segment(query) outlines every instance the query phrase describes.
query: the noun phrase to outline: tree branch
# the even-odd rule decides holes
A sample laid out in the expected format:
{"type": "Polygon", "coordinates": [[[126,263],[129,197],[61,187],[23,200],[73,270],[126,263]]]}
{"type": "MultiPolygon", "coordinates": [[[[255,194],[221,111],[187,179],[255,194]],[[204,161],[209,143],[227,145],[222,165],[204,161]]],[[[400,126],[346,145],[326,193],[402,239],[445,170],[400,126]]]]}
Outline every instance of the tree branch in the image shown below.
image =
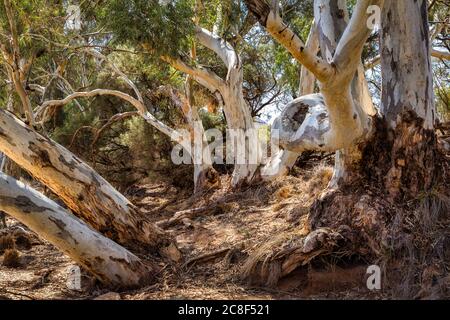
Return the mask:
{"type": "Polygon", "coordinates": [[[83,51],[103,61],[108,64],[110,68],[126,82],[133,90],[134,91],[138,101],[142,103],[143,103],[143,99],[141,93],[133,82],[113,63],[104,55],[102,54],[94,48],[84,48],[83,51]]]}
{"type": "Polygon", "coordinates": [[[173,67],[178,70],[182,72],[190,75],[196,81],[207,88],[209,90],[214,93],[216,91],[225,84],[224,80],[222,79],[213,72],[208,70],[201,67],[194,67],[190,66],[184,62],[180,59],[174,59],[166,56],[161,58],[162,60],[168,63],[173,67]]]}
{"type": "Polygon", "coordinates": [[[4,4],[7,17],[10,29],[11,37],[12,53],[11,55],[7,52],[5,47],[2,46],[3,55],[8,62],[12,70],[11,75],[12,80],[14,84],[16,91],[22,103],[24,113],[28,121],[28,124],[32,126],[34,125],[34,118],[32,109],[31,102],[23,86],[22,80],[23,76],[20,66],[20,48],[18,39],[17,28],[16,24],[15,24],[13,11],[11,3],[9,0],[4,0],[4,4]]]}
{"type": "MultiPolygon", "coordinates": [[[[315,76],[311,71],[302,66],[300,76],[300,83],[299,94],[300,96],[314,93],[315,81],[315,76]]],[[[317,24],[313,21],[309,35],[306,44],[306,48],[312,52],[318,52],[320,48],[319,43],[317,24]]]]}
{"type": "MultiPolygon", "coordinates": [[[[431,56],[438,59],[446,60],[450,60],[450,52],[438,50],[438,49],[433,48],[432,50],[431,48],[431,56]]],[[[381,63],[381,57],[379,56],[377,56],[375,57],[365,64],[365,69],[367,70],[371,69],[375,67],[381,63]]]]}
{"type": "Polygon", "coordinates": [[[316,54],[306,47],[302,40],[285,24],[279,14],[278,14],[263,0],[245,0],[245,2],[250,11],[256,16],[260,23],[272,36],[276,40],[282,45],[304,66],[314,74],[318,80],[322,82],[330,78],[331,75],[334,74],[334,70],[331,65],[319,58],[316,54]]]}
{"type": "MultiPolygon", "coordinates": [[[[220,37],[212,33],[205,29],[196,26],[196,37],[202,45],[215,52],[224,63],[227,67],[229,73],[232,68],[239,66],[240,62],[239,57],[234,48],[226,41],[220,37]]],[[[228,81],[229,76],[227,76],[228,81]]]]}
{"type": "Polygon", "coordinates": [[[381,10],[385,0],[358,0],[350,21],[343,34],[337,46],[335,54],[333,58],[333,62],[339,73],[344,73],[344,75],[352,75],[358,67],[360,61],[363,48],[366,41],[372,31],[368,26],[368,22],[371,17],[369,11],[368,13],[369,6],[378,6],[381,10]]]}
{"type": "Polygon", "coordinates": [[[42,118],[45,119],[45,111],[50,107],[57,107],[65,105],[69,103],[73,100],[82,97],[91,97],[105,95],[109,95],[117,97],[128,102],[134,106],[142,117],[150,124],[163,133],[169,136],[173,140],[186,147],[186,138],[182,134],[166,125],[154,117],[147,109],[145,105],[136,99],[129,95],[120,91],[105,89],[96,89],[88,92],[76,92],[61,100],[50,100],[45,102],[38,108],[36,113],[38,118],[42,118]]]}

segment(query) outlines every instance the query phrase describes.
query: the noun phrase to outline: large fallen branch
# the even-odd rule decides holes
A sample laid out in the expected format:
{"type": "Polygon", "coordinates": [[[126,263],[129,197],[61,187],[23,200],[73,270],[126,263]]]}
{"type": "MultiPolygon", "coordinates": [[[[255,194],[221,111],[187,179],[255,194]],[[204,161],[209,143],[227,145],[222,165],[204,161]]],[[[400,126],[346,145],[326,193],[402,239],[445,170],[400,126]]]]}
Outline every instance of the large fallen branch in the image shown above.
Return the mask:
{"type": "Polygon", "coordinates": [[[148,283],[154,270],[149,266],[144,265],[138,257],[116,243],[100,234],[78,219],[69,212],[38,192],[18,181],[0,172],[0,209],[6,212],[13,217],[47,240],[93,274],[104,284],[115,287],[137,287],[148,283]]]}
{"type": "Polygon", "coordinates": [[[159,248],[167,239],[162,230],[156,227],[132,204],[93,169],[62,146],[30,129],[22,122],[7,112],[0,110],[0,151],[31,174],[39,181],[49,188],[64,201],[66,205],[85,221],[105,235],[119,243],[138,247],[142,249],[147,248],[159,248]]]}

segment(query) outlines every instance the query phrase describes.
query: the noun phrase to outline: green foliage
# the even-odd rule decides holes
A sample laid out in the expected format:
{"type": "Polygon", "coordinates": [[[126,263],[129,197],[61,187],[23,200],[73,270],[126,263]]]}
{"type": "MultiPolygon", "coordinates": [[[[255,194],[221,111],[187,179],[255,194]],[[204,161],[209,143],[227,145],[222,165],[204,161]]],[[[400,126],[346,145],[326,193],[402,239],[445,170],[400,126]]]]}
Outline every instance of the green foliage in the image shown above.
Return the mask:
{"type": "Polygon", "coordinates": [[[154,52],[157,56],[164,55],[177,56],[182,49],[186,50],[190,44],[189,38],[193,31],[192,17],[193,13],[191,1],[185,0],[162,1],[154,0],[113,0],[105,3],[98,14],[97,17],[102,24],[114,31],[114,41],[118,43],[136,45],[148,45],[154,52]],[[168,4],[159,4],[166,2],[168,4]]]}
{"type": "Polygon", "coordinates": [[[202,121],[205,130],[212,129],[214,128],[223,131],[221,132],[225,132],[226,126],[225,120],[223,114],[224,113],[220,113],[216,114],[208,112],[204,109],[200,109],[199,111],[199,115],[202,121]]]}

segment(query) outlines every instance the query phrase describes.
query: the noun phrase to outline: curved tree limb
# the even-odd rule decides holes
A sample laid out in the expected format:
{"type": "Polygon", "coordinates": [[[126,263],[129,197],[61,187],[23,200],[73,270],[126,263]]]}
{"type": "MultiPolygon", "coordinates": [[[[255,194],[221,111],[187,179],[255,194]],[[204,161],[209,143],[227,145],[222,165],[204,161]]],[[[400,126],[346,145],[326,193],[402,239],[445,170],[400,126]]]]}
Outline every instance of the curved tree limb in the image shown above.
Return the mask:
{"type": "Polygon", "coordinates": [[[344,32],[336,48],[336,51],[333,58],[333,61],[339,73],[351,76],[358,67],[361,57],[362,50],[367,39],[372,31],[368,26],[368,22],[371,17],[371,13],[368,10],[370,6],[376,6],[381,9],[384,3],[384,0],[358,0],[349,23],[344,32]]]}
{"type": "Polygon", "coordinates": [[[104,55],[94,48],[84,48],[83,51],[103,61],[108,64],[111,69],[125,81],[130,88],[132,88],[136,96],[137,100],[143,104],[144,102],[141,94],[140,91],[132,81],[113,63],[104,55]]]}
{"type": "Polygon", "coordinates": [[[76,92],[68,96],[61,100],[50,100],[43,103],[36,111],[37,117],[40,118],[44,118],[46,110],[50,107],[57,107],[65,105],[69,103],[73,100],[82,97],[92,97],[102,95],[112,95],[128,102],[134,106],[142,117],[150,124],[163,133],[171,137],[175,141],[185,146],[186,144],[186,138],[180,133],[161,122],[148,111],[145,105],[136,99],[125,93],[117,90],[101,89],[97,89],[87,92],[76,92]]]}
{"type": "Polygon", "coordinates": [[[7,175],[0,173],[0,208],[54,245],[92,273],[98,279],[105,284],[114,287],[139,287],[150,281],[152,268],[143,264],[139,258],[121,246],[97,232],[66,210],[40,193],[7,175]]]}
{"type": "Polygon", "coordinates": [[[196,37],[200,43],[217,54],[220,59],[224,62],[228,69],[227,82],[229,79],[229,74],[231,69],[236,66],[240,63],[238,54],[232,46],[228,42],[216,35],[203,28],[196,27],[196,37]]]}
{"type": "Polygon", "coordinates": [[[256,16],[260,23],[272,36],[276,40],[281,44],[304,66],[314,74],[319,81],[324,81],[334,74],[334,71],[331,65],[320,58],[313,52],[307,48],[301,39],[285,24],[275,8],[271,8],[264,0],[245,0],[245,2],[250,11],[256,16]]]}
{"type": "Polygon", "coordinates": [[[203,68],[201,66],[195,67],[189,65],[184,62],[180,59],[175,59],[168,57],[161,57],[161,59],[169,64],[176,69],[193,77],[193,79],[203,85],[207,88],[212,92],[216,91],[224,84],[224,80],[219,77],[218,75],[211,71],[203,68]]]}

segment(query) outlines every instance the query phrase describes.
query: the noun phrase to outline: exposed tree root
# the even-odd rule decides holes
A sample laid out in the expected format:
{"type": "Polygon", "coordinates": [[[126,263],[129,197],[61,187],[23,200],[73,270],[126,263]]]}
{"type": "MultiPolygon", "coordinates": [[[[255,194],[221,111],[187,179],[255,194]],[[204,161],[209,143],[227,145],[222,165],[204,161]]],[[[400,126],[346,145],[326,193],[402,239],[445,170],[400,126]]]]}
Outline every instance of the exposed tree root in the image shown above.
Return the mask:
{"type": "Polygon", "coordinates": [[[196,208],[189,209],[176,212],[174,214],[171,218],[157,222],[156,224],[159,228],[166,229],[177,225],[177,224],[181,223],[186,219],[193,219],[204,213],[213,214],[218,214],[222,213],[227,202],[237,197],[237,195],[233,194],[216,201],[208,205],[196,208]]]}
{"type": "Polygon", "coordinates": [[[233,248],[225,248],[223,249],[215,250],[215,251],[198,256],[188,260],[188,261],[183,264],[182,268],[186,268],[195,264],[199,262],[204,262],[212,260],[227,254],[233,248]]]}
{"type": "Polygon", "coordinates": [[[311,207],[308,218],[309,230],[289,231],[268,242],[251,254],[243,269],[243,277],[253,282],[264,283],[269,286],[275,286],[282,277],[320,257],[330,255],[342,257],[359,257],[384,267],[387,278],[385,285],[389,285],[399,296],[422,297],[445,295],[445,287],[448,287],[449,235],[448,228],[450,207],[449,182],[450,163],[438,152],[436,135],[432,132],[423,129],[417,118],[410,114],[404,114],[395,131],[389,130],[379,121],[376,135],[364,150],[362,160],[351,179],[341,184],[337,190],[327,190],[311,207]]]}
{"type": "MultiPolygon", "coordinates": [[[[297,234],[283,235],[277,239],[264,245],[248,259],[243,269],[243,274],[244,278],[249,279],[251,283],[264,283],[266,286],[273,287],[277,285],[279,279],[289,274],[297,268],[305,265],[312,261],[314,258],[332,253],[336,248],[344,246],[346,238],[340,232],[327,228],[320,228],[306,235],[302,234],[297,234]]],[[[348,232],[344,226],[340,231],[344,233],[348,232]]]]}

